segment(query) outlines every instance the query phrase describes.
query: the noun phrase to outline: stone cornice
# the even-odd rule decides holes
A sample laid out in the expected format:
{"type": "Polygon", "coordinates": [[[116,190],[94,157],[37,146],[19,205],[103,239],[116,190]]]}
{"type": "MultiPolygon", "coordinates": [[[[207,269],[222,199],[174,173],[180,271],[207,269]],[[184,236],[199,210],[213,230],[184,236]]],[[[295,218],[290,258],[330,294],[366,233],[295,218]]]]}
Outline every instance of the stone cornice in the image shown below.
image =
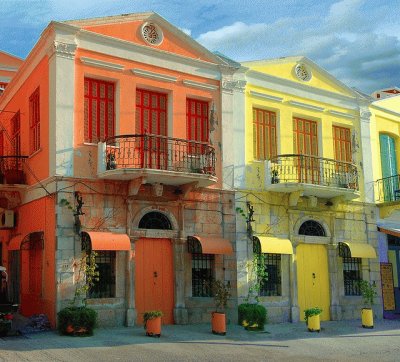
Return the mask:
{"type": "Polygon", "coordinates": [[[124,65],[108,62],[92,58],[86,57],[80,57],[81,62],[84,64],[93,66],[112,70],[121,71],[124,69],[124,65]]]}
{"type": "Polygon", "coordinates": [[[135,75],[143,77],[157,80],[166,82],[170,82],[174,83],[177,82],[178,78],[174,76],[171,76],[163,74],[140,69],[136,68],[130,70],[135,75]]]}
{"type": "Polygon", "coordinates": [[[213,90],[217,90],[219,87],[215,85],[207,84],[189,80],[183,80],[182,83],[186,86],[187,86],[200,89],[213,90]]]}

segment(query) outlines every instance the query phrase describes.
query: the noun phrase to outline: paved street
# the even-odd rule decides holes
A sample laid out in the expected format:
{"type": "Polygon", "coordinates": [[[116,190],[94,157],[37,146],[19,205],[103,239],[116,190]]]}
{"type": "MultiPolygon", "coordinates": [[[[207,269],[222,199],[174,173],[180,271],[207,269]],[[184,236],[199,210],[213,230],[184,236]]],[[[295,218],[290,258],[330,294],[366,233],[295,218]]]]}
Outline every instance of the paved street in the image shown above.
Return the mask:
{"type": "Polygon", "coordinates": [[[400,321],[383,320],[375,323],[375,328],[371,330],[360,328],[360,321],[332,322],[321,322],[321,333],[311,333],[307,331],[305,323],[268,325],[265,332],[249,332],[237,325],[229,325],[227,336],[216,336],[210,333],[210,326],[205,324],[184,326],[163,326],[161,338],[152,338],[144,336],[144,330],[140,327],[105,329],[96,330],[94,336],[85,338],[60,336],[55,332],[43,332],[20,336],[0,338],[0,361],[135,361],[213,361],[217,360],[230,361],[254,361],[271,360],[304,361],[316,360],[327,361],[400,361],[400,321]]]}

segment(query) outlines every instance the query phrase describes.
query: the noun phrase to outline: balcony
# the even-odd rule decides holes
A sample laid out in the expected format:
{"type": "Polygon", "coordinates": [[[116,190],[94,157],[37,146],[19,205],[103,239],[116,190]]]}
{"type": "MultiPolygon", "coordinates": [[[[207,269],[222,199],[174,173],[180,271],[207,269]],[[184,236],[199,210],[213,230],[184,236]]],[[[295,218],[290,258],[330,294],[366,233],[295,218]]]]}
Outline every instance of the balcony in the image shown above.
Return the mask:
{"type": "Polygon", "coordinates": [[[386,203],[391,202],[400,201],[400,175],[396,175],[392,176],[379,179],[375,182],[375,197],[377,203],[386,203]]]}
{"type": "Polygon", "coordinates": [[[105,179],[118,180],[133,180],[142,178],[142,183],[171,185],[178,186],[188,184],[192,184],[198,187],[205,187],[216,183],[217,179],[215,175],[215,149],[207,143],[149,134],[138,134],[136,135],[122,135],[109,138],[105,143],[99,143],[98,162],[98,177],[105,179]]]}
{"type": "Polygon", "coordinates": [[[28,156],[17,156],[11,155],[13,156],[0,156],[0,188],[1,188],[7,185],[25,185],[25,172],[23,171],[23,167],[25,160],[28,156]]]}
{"type": "Polygon", "coordinates": [[[359,193],[358,174],[356,165],[348,162],[343,162],[330,159],[312,156],[307,156],[299,154],[289,154],[276,156],[268,162],[266,173],[266,190],[276,192],[290,193],[298,191],[304,196],[313,196],[321,198],[330,198],[342,196],[348,199],[353,199],[359,197],[359,193]]]}

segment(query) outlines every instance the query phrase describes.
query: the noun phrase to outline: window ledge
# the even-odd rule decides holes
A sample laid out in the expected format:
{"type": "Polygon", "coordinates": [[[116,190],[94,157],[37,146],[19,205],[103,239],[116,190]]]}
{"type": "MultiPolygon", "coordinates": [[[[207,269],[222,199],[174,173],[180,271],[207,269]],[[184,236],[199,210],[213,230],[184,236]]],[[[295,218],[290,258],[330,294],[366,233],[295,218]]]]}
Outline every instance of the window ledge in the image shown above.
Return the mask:
{"type": "Polygon", "coordinates": [[[33,158],[35,156],[42,151],[42,148],[39,148],[39,149],[35,151],[30,155],[29,154],[29,159],[33,158]]]}

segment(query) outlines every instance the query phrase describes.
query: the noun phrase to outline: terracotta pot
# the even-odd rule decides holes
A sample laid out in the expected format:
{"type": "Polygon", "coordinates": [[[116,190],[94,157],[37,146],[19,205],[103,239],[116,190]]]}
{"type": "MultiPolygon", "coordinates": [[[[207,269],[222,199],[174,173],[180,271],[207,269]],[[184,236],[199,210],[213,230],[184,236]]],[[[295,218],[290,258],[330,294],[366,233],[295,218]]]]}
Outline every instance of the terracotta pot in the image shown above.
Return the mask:
{"type": "Polygon", "coordinates": [[[224,335],[226,334],[226,317],[224,313],[213,312],[212,315],[212,332],[213,334],[224,335]]]}
{"type": "Polygon", "coordinates": [[[154,318],[146,321],[146,334],[147,336],[151,336],[160,337],[161,335],[161,317],[156,317],[154,318]]]}
{"type": "Polygon", "coordinates": [[[66,333],[70,334],[74,332],[74,327],[72,325],[68,325],[65,330],[66,333]]]}

